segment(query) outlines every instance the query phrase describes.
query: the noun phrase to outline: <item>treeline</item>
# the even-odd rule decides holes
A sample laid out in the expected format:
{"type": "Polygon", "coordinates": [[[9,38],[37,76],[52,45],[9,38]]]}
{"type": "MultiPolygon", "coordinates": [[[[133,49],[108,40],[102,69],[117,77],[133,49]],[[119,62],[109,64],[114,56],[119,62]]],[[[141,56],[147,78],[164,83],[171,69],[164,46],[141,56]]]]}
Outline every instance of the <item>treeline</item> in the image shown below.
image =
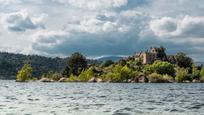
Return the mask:
{"type": "MultiPolygon", "coordinates": [[[[65,58],[61,58],[57,57],[53,58],[41,56],[35,55],[26,55],[3,52],[0,52],[0,79],[16,79],[17,72],[22,68],[24,64],[28,64],[32,65],[32,75],[39,79],[43,74],[48,73],[52,73],[56,72],[60,73],[66,66],[67,65],[67,61],[69,57],[65,58]]],[[[94,60],[89,60],[88,58],[87,63],[91,64],[94,63],[101,63],[94,60]]]]}
{"type": "Polygon", "coordinates": [[[10,53],[0,52],[0,79],[15,79],[16,77],[17,71],[21,69],[23,66],[23,65],[28,63],[28,64],[32,65],[33,71],[33,76],[40,76],[44,73],[46,73],[49,71],[55,71],[59,72],[65,67],[66,61],[68,59],[55,58],[51,58],[40,56],[34,55],[30,55],[14,54],[10,53]]]}
{"type": "MultiPolygon", "coordinates": [[[[45,73],[40,77],[40,81],[45,82],[59,81],[62,82],[111,82],[136,83],[140,83],[149,82],[154,83],[185,82],[204,82],[204,66],[195,66],[192,59],[183,53],[178,53],[173,56],[168,56],[167,60],[156,60],[150,64],[142,64],[142,59],[135,56],[131,56],[127,58],[114,62],[110,60],[106,61],[102,63],[88,63],[87,58],[78,52],[71,55],[65,63],[66,66],[60,72],[54,71],[45,73]]],[[[23,68],[18,72],[17,77],[17,81],[25,81],[37,79],[32,75],[32,64],[25,64],[23,68]]]]}

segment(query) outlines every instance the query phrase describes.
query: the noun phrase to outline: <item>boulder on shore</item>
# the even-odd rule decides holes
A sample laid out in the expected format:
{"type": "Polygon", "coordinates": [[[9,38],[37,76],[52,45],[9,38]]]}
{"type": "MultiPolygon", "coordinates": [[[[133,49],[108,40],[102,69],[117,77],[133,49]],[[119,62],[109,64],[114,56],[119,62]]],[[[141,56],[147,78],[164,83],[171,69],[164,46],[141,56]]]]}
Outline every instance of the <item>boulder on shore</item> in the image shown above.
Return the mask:
{"type": "Polygon", "coordinates": [[[89,80],[87,81],[91,83],[97,82],[96,81],[96,79],[97,78],[93,77],[89,80]]]}
{"type": "Polygon", "coordinates": [[[92,77],[94,78],[92,78],[87,82],[91,83],[102,82],[104,81],[100,78],[92,77]]]}
{"type": "Polygon", "coordinates": [[[147,77],[145,75],[141,74],[142,75],[136,76],[133,80],[132,78],[131,83],[147,83],[148,81],[147,77]]]}
{"type": "Polygon", "coordinates": [[[54,82],[54,81],[48,78],[42,78],[38,81],[43,82],[54,82]]]}
{"type": "Polygon", "coordinates": [[[138,82],[141,83],[147,83],[148,81],[147,77],[143,75],[142,75],[138,78],[138,82]]]}
{"type": "Polygon", "coordinates": [[[100,78],[97,78],[97,82],[102,82],[104,81],[100,78]]]}
{"type": "Polygon", "coordinates": [[[196,83],[201,83],[201,81],[196,79],[195,79],[191,82],[196,83]]]}
{"type": "Polygon", "coordinates": [[[67,78],[63,77],[58,80],[60,82],[66,82],[67,80],[67,78]]]}
{"type": "Polygon", "coordinates": [[[184,81],[182,82],[184,83],[190,83],[192,81],[186,80],[184,81]]]}

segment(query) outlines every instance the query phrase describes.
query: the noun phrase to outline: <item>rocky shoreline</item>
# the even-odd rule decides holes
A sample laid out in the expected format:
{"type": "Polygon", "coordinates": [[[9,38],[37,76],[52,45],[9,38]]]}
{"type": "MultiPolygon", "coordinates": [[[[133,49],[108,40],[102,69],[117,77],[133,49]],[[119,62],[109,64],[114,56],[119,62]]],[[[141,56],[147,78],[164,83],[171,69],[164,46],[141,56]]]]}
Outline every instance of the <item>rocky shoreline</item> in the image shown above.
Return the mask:
{"type": "Polygon", "coordinates": [[[57,80],[53,80],[48,78],[42,78],[39,80],[36,81],[43,82],[67,82],[69,83],[74,82],[89,83],[204,83],[203,81],[194,79],[195,80],[190,81],[188,80],[181,82],[176,82],[175,80],[173,81],[148,81],[148,79],[144,77],[142,77],[139,79],[129,79],[128,81],[120,82],[104,81],[103,79],[94,77],[87,81],[88,82],[74,81],[68,81],[67,78],[64,77],[60,78],[60,79],[56,81],[57,80]]]}

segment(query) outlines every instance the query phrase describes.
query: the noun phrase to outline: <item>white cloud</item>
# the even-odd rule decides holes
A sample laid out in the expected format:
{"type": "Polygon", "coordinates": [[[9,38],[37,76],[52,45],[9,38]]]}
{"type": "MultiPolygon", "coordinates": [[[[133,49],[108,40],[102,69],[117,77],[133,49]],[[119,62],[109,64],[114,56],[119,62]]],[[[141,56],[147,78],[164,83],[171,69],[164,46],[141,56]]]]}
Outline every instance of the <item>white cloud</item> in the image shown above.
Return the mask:
{"type": "Polygon", "coordinates": [[[148,19],[148,16],[144,15],[141,14],[143,14],[142,12],[134,11],[134,10],[132,11],[128,10],[128,11],[116,13],[110,12],[101,13],[93,15],[85,16],[77,23],[73,22],[74,23],[68,23],[66,26],[65,30],[70,32],[74,31],[75,32],[84,32],[101,35],[109,32],[116,33],[126,33],[133,30],[139,31],[139,30],[141,26],[142,22],[148,19]]]}
{"type": "Polygon", "coordinates": [[[103,21],[99,20],[94,17],[86,17],[82,20],[81,20],[79,25],[77,24],[79,27],[80,25],[80,28],[76,28],[79,29],[75,31],[79,31],[81,27],[81,30],[81,31],[91,33],[99,33],[101,30],[101,26],[103,23],[103,21]]]}
{"type": "Polygon", "coordinates": [[[3,5],[7,5],[15,3],[21,3],[21,0],[0,0],[0,3],[3,5]]]}
{"type": "Polygon", "coordinates": [[[97,55],[108,55],[106,54],[123,55],[130,54],[138,50],[147,48],[151,45],[165,45],[169,48],[173,48],[175,53],[176,50],[187,51],[184,53],[195,55],[194,52],[198,52],[203,55],[203,50],[194,47],[204,48],[202,44],[204,36],[203,32],[204,28],[203,20],[204,12],[204,0],[132,0],[0,0],[0,24],[2,28],[0,31],[0,49],[3,51],[7,51],[25,53],[36,53],[42,55],[68,55],[77,50],[90,56],[97,55]],[[47,14],[47,18],[43,18],[42,14],[47,14]],[[191,52],[187,50],[189,47],[193,49],[191,52]],[[40,29],[45,25],[46,29],[40,29]],[[27,9],[27,11],[23,11],[20,9],[27,9]],[[31,49],[24,51],[24,49],[28,49],[28,47],[31,49]],[[165,39],[167,38],[175,38],[173,39],[165,39]]]}
{"type": "Polygon", "coordinates": [[[65,39],[69,37],[69,34],[63,31],[47,31],[46,30],[38,32],[31,36],[33,45],[34,47],[47,48],[51,48],[56,46],[57,45],[62,44],[65,40],[65,39]]]}
{"type": "Polygon", "coordinates": [[[117,24],[118,23],[109,22],[105,22],[103,25],[102,30],[105,32],[112,32],[117,31],[117,27],[118,29],[117,24]]]}
{"type": "Polygon", "coordinates": [[[155,34],[156,35],[160,37],[168,36],[173,34],[177,29],[177,20],[170,17],[164,17],[160,19],[157,19],[150,21],[150,28],[155,34]]]}
{"type": "Polygon", "coordinates": [[[164,17],[160,19],[156,19],[151,21],[150,24],[150,28],[155,34],[156,35],[160,37],[171,37],[176,38],[174,37],[187,38],[193,38],[193,37],[197,38],[199,37],[204,38],[204,32],[203,34],[204,28],[204,18],[203,16],[197,17],[186,16],[182,18],[178,18],[164,17]]]}
{"type": "Polygon", "coordinates": [[[178,21],[178,27],[177,34],[178,36],[191,37],[199,37],[204,38],[204,16],[197,17],[185,16],[182,20],[181,19],[179,23],[178,21]]]}
{"type": "Polygon", "coordinates": [[[160,17],[160,18],[165,16],[168,17],[168,16],[170,17],[185,16],[183,15],[199,16],[204,15],[204,11],[203,13],[204,7],[204,1],[202,0],[148,0],[148,5],[140,8],[142,9],[142,10],[150,14],[154,17],[160,17]]]}
{"type": "Polygon", "coordinates": [[[43,17],[42,16],[38,17],[32,17],[28,14],[27,10],[21,10],[17,12],[8,13],[4,13],[0,14],[1,20],[1,22],[2,26],[3,26],[10,31],[17,32],[23,32],[27,30],[30,30],[39,28],[43,28],[43,29],[45,28],[43,23],[42,22],[43,17]]]}
{"type": "Polygon", "coordinates": [[[137,35],[142,26],[142,21],[147,17],[140,14],[143,14],[138,12],[136,13],[131,12],[135,15],[129,15],[131,16],[124,15],[120,12],[113,15],[108,13],[100,14],[100,19],[98,14],[94,15],[85,16],[78,22],[68,23],[63,30],[59,31],[53,30],[55,31],[45,31],[34,33],[33,37],[32,46],[33,50],[43,53],[64,54],[68,54],[72,52],[77,51],[83,52],[90,55],[97,54],[101,54],[105,52],[110,55],[111,54],[115,54],[126,50],[126,54],[130,51],[133,46],[138,39],[137,35]],[[129,49],[127,48],[132,47],[129,49]]]}
{"type": "Polygon", "coordinates": [[[133,10],[125,10],[127,11],[123,11],[119,14],[122,16],[126,18],[128,18],[140,16],[144,16],[147,14],[142,13],[144,12],[133,10]]]}
{"type": "Polygon", "coordinates": [[[120,7],[127,4],[128,2],[128,0],[55,0],[61,3],[68,3],[68,4],[78,8],[93,10],[101,10],[105,9],[114,8],[120,7]]]}

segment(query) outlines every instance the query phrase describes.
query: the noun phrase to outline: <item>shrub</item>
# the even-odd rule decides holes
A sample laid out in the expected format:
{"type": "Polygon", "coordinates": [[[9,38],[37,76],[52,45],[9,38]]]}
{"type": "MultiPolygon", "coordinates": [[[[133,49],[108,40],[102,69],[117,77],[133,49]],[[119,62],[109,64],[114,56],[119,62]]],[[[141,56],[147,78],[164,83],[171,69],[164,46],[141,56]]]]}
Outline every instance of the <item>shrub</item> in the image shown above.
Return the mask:
{"type": "Polygon", "coordinates": [[[33,70],[30,64],[25,64],[22,68],[22,69],[18,71],[16,79],[16,81],[23,82],[27,81],[31,79],[32,79],[32,72],[33,70]]]}
{"type": "Polygon", "coordinates": [[[204,80],[204,65],[203,65],[200,72],[201,78],[200,78],[203,82],[204,80]]]}
{"type": "Polygon", "coordinates": [[[105,79],[109,81],[110,80],[112,82],[121,82],[122,81],[121,78],[122,78],[121,75],[121,69],[124,67],[120,65],[115,65],[112,69],[112,71],[107,73],[105,76],[105,79]]]}
{"type": "Polygon", "coordinates": [[[59,73],[54,73],[51,77],[51,79],[57,81],[61,78],[62,78],[62,75],[59,73]]]}
{"type": "Polygon", "coordinates": [[[144,68],[144,73],[149,74],[150,74],[154,73],[154,70],[151,65],[147,64],[149,65],[145,65],[144,68]]]}
{"type": "Polygon", "coordinates": [[[121,77],[120,74],[116,73],[107,73],[105,76],[105,80],[107,81],[116,82],[120,82],[121,81],[121,77]]]}
{"type": "Polygon", "coordinates": [[[153,73],[149,75],[148,78],[149,82],[153,83],[157,83],[164,82],[162,75],[155,73],[153,73]]]}
{"type": "Polygon", "coordinates": [[[129,79],[130,79],[135,76],[136,72],[133,71],[133,70],[126,66],[116,65],[112,68],[112,72],[110,72],[105,75],[105,79],[108,80],[112,81],[113,82],[127,82],[128,80],[129,79]]]}
{"type": "Polygon", "coordinates": [[[127,83],[128,79],[130,79],[135,76],[135,72],[132,71],[134,70],[132,70],[126,66],[125,66],[121,69],[120,74],[121,74],[120,77],[121,75],[121,80],[124,81],[126,81],[127,83]]]}
{"type": "Polygon", "coordinates": [[[127,66],[137,71],[141,71],[143,67],[143,65],[141,59],[133,59],[135,60],[130,60],[126,63],[130,66],[127,66]]]}
{"type": "Polygon", "coordinates": [[[193,65],[192,70],[192,79],[200,79],[201,75],[200,76],[200,71],[198,69],[195,65],[193,65]]]}
{"type": "Polygon", "coordinates": [[[69,82],[78,82],[79,81],[76,75],[75,77],[72,73],[67,80],[69,82]]]}
{"type": "Polygon", "coordinates": [[[165,75],[166,74],[173,76],[175,75],[175,73],[174,66],[168,62],[161,61],[157,60],[159,61],[155,61],[151,66],[151,69],[155,71],[154,72],[158,73],[159,74],[165,75]]]}
{"type": "Polygon", "coordinates": [[[41,78],[43,77],[46,78],[52,79],[52,77],[54,73],[53,71],[49,71],[48,73],[43,74],[41,78]]]}
{"type": "Polygon", "coordinates": [[[175,79],[171,76],[166,74],[167,75],[163,75],[163,80],[170,82],[173,82],[174,80],[175,79]]]}
{"type": "Polygon", "coordinates": [[[79,74],[78,79],[82,82],[86,82],[92,78],[93,77],[94,77],[93,67],[90,67],[89,69],[82,71],[80,75],[79,74]]]}
{"type": "Polygon", "coordinates": [[[184,68],[179,68],[176,73],[175,81],[176,80],[178,82],[182,82],[186,80],[190,80],[190,77],[188,73],[188,70],[184,68]]]}

